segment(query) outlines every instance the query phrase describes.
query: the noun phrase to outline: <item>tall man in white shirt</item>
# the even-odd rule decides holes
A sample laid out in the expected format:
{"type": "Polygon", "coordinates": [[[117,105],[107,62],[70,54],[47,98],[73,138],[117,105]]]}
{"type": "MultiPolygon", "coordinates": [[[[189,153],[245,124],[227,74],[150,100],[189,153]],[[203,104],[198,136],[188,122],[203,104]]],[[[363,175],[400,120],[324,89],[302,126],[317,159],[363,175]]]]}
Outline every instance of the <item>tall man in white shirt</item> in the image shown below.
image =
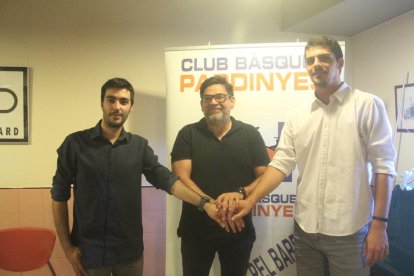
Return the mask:
{"type": "Polygon", "coordinates": [[[238,202],[238,213],[232,219],[238,219],[246,214],[255,203],[274,189],[298,166],[297,200],[295,208],[295,220],[294,233],[298,275],[369,275],[370,266],[383,259],[388,253],[388,240],[386,232],[388,212],[392,187],[392,179],[395,174],[395,151],[392,141],[391,129],[383,103],[378,97],[352,88],[340,80],[340,76],[344,63],[342,51],[337,41],[330,37],[319,35],[309,40],[305,49],[305,55],[308,73],[315,86],[315,97],[312,101],[301,106],[291,112],[284,126],[276,154],[258,183],[245,200],[238,202]],[[367,164],[372,166],[372,182],[369,176],[371,172],[367,164]]]}

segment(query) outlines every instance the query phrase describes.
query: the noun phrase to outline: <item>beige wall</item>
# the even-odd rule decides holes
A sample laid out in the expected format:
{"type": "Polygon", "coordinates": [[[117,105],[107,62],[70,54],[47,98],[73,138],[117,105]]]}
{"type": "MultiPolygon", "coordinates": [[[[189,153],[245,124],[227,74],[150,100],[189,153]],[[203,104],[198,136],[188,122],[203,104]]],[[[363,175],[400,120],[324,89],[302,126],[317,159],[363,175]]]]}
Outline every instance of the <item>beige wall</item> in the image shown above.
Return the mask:
{"type": "MultiPolygon", "coordinates": [[[[410,73],[409,82],[414,84],[414,38],[413,34],[414,18],[414,10],[394,19],[374,27],[351,38],[352,52],[352,64],[351,68],[352,80],[353,85],[358,88],[378,95],[384,100],[392,126],[395,128],[396,117],[395,112],[395,97],[394,86],[403,84],[405,73],[410,73]]],[[[414,134],[407,133],[402,135],[401,140],[398,170],[400,172],[414,168],[414,163],[412,158],[412,154],[414,147],[414,134]]],[[[395,140],[397,145],[400,138],[398,133],[395,140]]]]}
{"type": "MultiPolygon", "coordinates": [[[[114,76],[121,76],[131,80],[137,91],[137,104],[126,126],[131,131],[141,134],[148,139],[164,163],[169,161],[165,145],[165,82],[164,47],[203,45],[209,41],[216,44],[255,43],[305,41],[310,35],[281,32],[277,22],[265,22],[261,25],[232,22],[234,30],[230,33],[228,28],[219,29],[207,27],[203,30],[193,30],[189,27],[176,31],[177,23],[171,23],[170,27],[151,22],[147,24],[139,20],[139,12],[148,12],[130,1],[88,1],[89,5],[75,5],[75,1],[27,0],[3,0],[0,4],[0,66],[27,66],[31,68],[30,79],[30,143],[26,145],[0,145],[0,187],[49,187],[55,169],[56,149],[68,133],[93,126],[100,118],[99,89],[103,82],[114,76]],[[255,26],[262,31],[254,31],[255,26]]],[[[347,44],[347,79],[356,87],[380,95],[386,102],[391,121],[394,122],[394,85],[401,84],[405,71],[414,75],[413,40],[411,27],[414,20],[414,10],[395,19],[352,37],[347,44]]],[[[411,166],[402,155],[401,170],[411,166]]],[[[405,134],[402,143],[404,149],[413,145],[405,146],[410,135],[405,134]]]]}
{"type": "MultiPolygon", "coordinates": [[[[220,19],[229,20],[228,24],[210,16],[200,17],[200,21],[205,21],[200,30],[191,25],[181,26],[179,18],[185,15],[185,4],[182,10],[172,6],[171,13],[166,13],[167,20],[160,22],[153,20],[142,22],[141,13],[157,13],[157,5],[166,4],[162,1],[134,1],[122,0],[118,1],[102,0],[81,1],[23,0],[1,0],[0,5],[0,66],[26,66],[31,68],[30,79],[30,143],[26,145],[0,145],[0,187],[50,187],[56,164],[56,150],[68,133],[93,126],[101,117],[99,97],[101,85],[108,79],[115,76],[126,77],[137,89],[137,103],[129,120],[126,124],[127,129],[146,137],[160,157],[161,162],[168,162],[165,143],[165,83],[164,48],[169,47],[203,45],[208,43],[223,44],[278,42],[304,41],[310,36],[298,34],[280,32],[277,20],[272,21],[260,11],[241,17],[248,21],[241,21],[235,17],[244,11],[237,11],[231,16],[223,11],[217,15],[220,19]]],[[[252,10],[261,8],[254,6],[252,10]]]]}
{"type": "Polygon", "coordinates": [[[157,39],[146,39],[152,36],[144,31],[128,27],[128,22],[121,22],[114,28],[110,22],[94,22],[88,19],[88,12],[84,17],[76,14],[82,14],[82,8],[76,9],[67,5],[52,4],[60,1],[21,1],[3,1],[0,5],[0,64],[4,66],[27,66],[31,68],[30,79],[30,143],[26,145],[1,145],[0,174],[0,187],[41,187],[50,186],[56,163],[56,150],[65,136],[71,132],[93,126],[101,116],[99,97],[100,87],[107,79],[118,75],[128,79],[135,85],[138,92],[135,110],[127,125],[129,130],[147,134],[155,148],[165,143],[161,137],[164,133],[163,102],[163,47],[157,39]],[[144,124],[140,117],[153,118],[154,125],[144,124]]]}

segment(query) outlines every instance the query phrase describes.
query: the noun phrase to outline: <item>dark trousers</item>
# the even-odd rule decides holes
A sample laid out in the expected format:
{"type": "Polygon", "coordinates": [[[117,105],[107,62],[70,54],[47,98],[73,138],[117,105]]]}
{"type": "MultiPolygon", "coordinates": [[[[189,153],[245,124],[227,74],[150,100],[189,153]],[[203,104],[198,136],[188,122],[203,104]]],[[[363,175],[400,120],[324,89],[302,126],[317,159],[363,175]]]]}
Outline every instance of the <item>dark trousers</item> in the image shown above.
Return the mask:
{"type": "Polygon", "coordinates": [[[88,276],[142,276],[143,274],[143,257],[142,255],[139,259],[133,262],[126,264],[119,265],[112,267],[106,267],[91,269],[87,269],[87,272],[88,276]]]}
{"type": "Polygon", "coordinates": [[[216,253],[218,253],[222,276],[245,276],[247,271],[250,255],[255,239],[255,237],[250,237],[238,239],[223,239],[207,240],[190,237],[181,237],[181,246],[183,273],[184,276],[208,276],[216,253]]]}

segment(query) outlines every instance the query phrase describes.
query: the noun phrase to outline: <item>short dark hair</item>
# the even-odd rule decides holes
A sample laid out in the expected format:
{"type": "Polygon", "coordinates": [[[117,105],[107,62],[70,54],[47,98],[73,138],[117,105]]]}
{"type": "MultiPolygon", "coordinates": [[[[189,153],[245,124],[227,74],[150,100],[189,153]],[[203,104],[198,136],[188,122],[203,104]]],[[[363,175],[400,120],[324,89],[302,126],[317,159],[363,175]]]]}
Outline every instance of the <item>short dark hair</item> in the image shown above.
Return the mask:
{"type": "Polygon", "coordinates": [[[114,78],[110,79],[104,83],[101,89],[101,104],[103,104],[103,103],[107,89],[115,88],[124,89],[128,90],[130,93],[130,97],[131,105],[135,104],[134,103],[134,91],[133,87],[126,79],[120,78],[114,78]]]}
{"type": "Polygon", "coordinates": [[[334,54],[337,61],[343,58],[343,53],[341,48],[337,40],[329,36],[325,35],[316,35],[309,40],[305,48],[305,59],[306,57],[306,52],[309,48],[313,47],[318,46],[326,47],[327,48],[334,54]]]}
{"type": "Polygon", "coordinates": [[[220,76],[214,76],[207,79],[201,84],[200,89],[200,97],[203,97],[205,91],[207,87],[208,87],[215,84],[220,84],[224,86],[229,96],[233,96],[234,94],[233,87],[224,77],[220,76]]]}

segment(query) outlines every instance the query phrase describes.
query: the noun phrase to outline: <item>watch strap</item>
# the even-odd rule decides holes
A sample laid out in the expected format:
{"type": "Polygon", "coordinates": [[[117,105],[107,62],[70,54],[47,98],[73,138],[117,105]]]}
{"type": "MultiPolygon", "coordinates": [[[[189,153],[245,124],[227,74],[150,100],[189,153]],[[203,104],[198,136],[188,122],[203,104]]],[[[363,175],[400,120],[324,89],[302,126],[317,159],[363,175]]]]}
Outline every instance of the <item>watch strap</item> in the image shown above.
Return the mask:
{"type": "Polygon", "coordinates": [[[373,220],[377,220],[385,222],[388,222],[388,218],[376,216],[373,216],[372,218],[373,220]]]}
{"type": "Polygon", "coordinates": [[[211,199],[207,196],[202,196],[200,199],[200,201],[198,205],[198,209],[203,212],[205,211],[204,208],[205,204],[209,202],[210,200],[211,199]]]}

